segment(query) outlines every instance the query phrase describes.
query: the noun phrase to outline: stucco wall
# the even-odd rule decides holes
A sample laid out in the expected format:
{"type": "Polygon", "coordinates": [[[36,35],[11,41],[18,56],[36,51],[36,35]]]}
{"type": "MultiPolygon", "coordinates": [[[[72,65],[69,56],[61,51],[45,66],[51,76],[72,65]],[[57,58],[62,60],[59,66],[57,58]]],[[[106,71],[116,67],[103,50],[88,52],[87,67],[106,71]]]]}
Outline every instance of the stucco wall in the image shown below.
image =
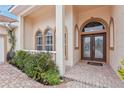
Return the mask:
{"type": "Polygon", "coordinates": [[[83,23],[84,22],[92,17],[102,18],[103,19],[108,23],[109,23],[110,15],[110,7],[108,6],[102,6],[104,7],[100,7],[88,10],[89,11],[79,12],[79,28],[83,23]]]}
{"type": "Polygon", "coordinates": [[[124,20],[124,6],[113,6],[112,9],[112,15],[114,19],[114,22],[115,26],[114,24],[115,32],[115,48],[114,46],[115,49],[114,50],[109,53],[111,53],[110,56],[110,63],[112,67],[115,71],[117,71],[119,64],[120,66],[120,60],[121,62],[124,58],[124,51],[123,53],[124,49],[124,42],[123,44],[124,37],[123,33],[124,34],[123,28],[124,28],[123,24],[124,20]]]}
{"type": "Polygon", "coordinates": [[[53,30],[55,27],[55,7],[51,6],[48,7],[49,6],[44,7],[44,8],[42,7],[37,10],[36,10],[29,15],[25,17],[24,27],[25,29],[24,34],[25,38],[24,36],[25,39],[24,44],[25,47],[23,48],[28,49],[35,49],[35,35],[38,30],[41,30],[42,34],[44,34],[44,32],[47,27],[48,26],[52,28],[53,30]]]}
{"type": "MultiPolygon", "coordinates": [[[[42,7],[37,10],[36,10],[30,14],[26,16],[25,15],[24,22],[24,48],[30,50],[35,49],[35,37],[36,31],[41,30],[43,35],[45,30],[48,26],[51,27],[54,31],[56,26],[56,25],[55,21],[56,22],[55,10],[55,6],[44,6],[46,7],[42,7]]],[[[73,64],[74,57],[73,54],[74,45],[73,38],[74,38],[73,35],[74,34],[73,31],[73,7],[71,6],[65,6],[65,27],[67,28],[68,40],[68,58],[69,59],[65,60],[65,64],[68,65],[72,66],[73,64]]]]}
{"type": "MultiPolygon", "coordinates": [[[[45,10],[44,8],[42,12],[41,10],[42,14],[43,15],[36,17],[38,18],[34,18],[33,21],[33,35],[35,35],[36,31],[38,31],[39,28],[41,30],[43,35],[44,35],[45,31],[47,28],[48,27],[52,28],[53,30],[52,31],[56,30],[55,29],[55,6],[47,6],[46,8],[45,6],[45,10]]],[[[33,43],[34,47],[35,45],[35,41],[33,43]]],[[[34,37],[33,40],[35,40],[35,39],[34,37]]]]}
{"type": "MultiPolygon", "coordinates": [[[[73,43],[74,48],[73,52],[74,50],[74,59],[73,57],[74,62],[73,65],[80,61],[80,52],[79,48],[77,48],[79,49],[75,48],[75,42],[74,38],[75,40],[76,39],[75,36],[76,33],[75,32],[76,29],[75,28],[76,23],[77,24],[79,29],[79,22],[78,17],[79,19],[79,14],[78,10],[74,5],[73,7],[73,33],[74,39],[72,40],[74,40],[74,44],[73,43]]],[[[79,47],[79,42],[78,45],[79,47]]],[[[79,33],[79,32],[78,31],[78,33],[79,33]]],[[[78,42],[78,41],[77,40],[77,42],[78,42]]]]}
{"type": "Polygon", "coordinates": [[[73,47],[74,49],[73,42],[74,42],[73,39],[74,38],[73,35],[73,7],[70,5],[66,6],[65,7],[65,26],[67,27],[68,37],[68,60],[66,60],[66,64],[70,66],[73,66],[73,52],[74,54],[73,47]]]}
{"type": "MultiPolygon", "coordinates": [[[[68,60],[65,60],[66,64],[71,66],[73,65],[80,60],[80,55],[81,57],[80,50],[74,48],[74,28],[75,24],[78,24],[79,28],[86,20],[92,17],[96,17],[104,19],[109,25],[110,17],[111,16],[113,16],[116,26],[115,24],[115,49],[114,51],[110,51],[110,62],[109,62],[113,69],[116,70],[118,67],[119,63],[123,58],[124,52],[120,52],[123,51],[124,51],[124,45],[122,41],[123,39],[123,22],[124,22],[123,18],[123,14],[124,6],[113,6],[113,8],[110,8],[110,6],[106,6],[97,8],[91,9],[87,11],[84,11],[78,10],[72,6],[65,6],[65,26],[67,27],[68,37],[68,60]],[[81,12],[78,12],[79,11],[81,12]],[[72,51],[73,50],[75,51],[72,51]]],[[[25,17],[25,21],[24,25],[25,29],[24,36],[24,45],[25,49],[35,49],[35,38],[34,38],[36,31],[40,29],[43,33],[47,27],[48,26],[54,29],[56,24],[55,21],[55,8],[54,6],[50,6],[43,9],[37,9],[42,11],[36,11],[32,13],[32,14],[36,14],[32,16],[31,14],[27,16],[25,17]]],[[[17,31],[16,33],[18,33],[17,31]]]]}
{"type": "Polygon", "coordinates": [[[32,39],[33,41],[32,37],[33,39],[33,23],[31,18],[25,17],[24,20],[24,48],[29,50],[34,49],[32,39]]]}

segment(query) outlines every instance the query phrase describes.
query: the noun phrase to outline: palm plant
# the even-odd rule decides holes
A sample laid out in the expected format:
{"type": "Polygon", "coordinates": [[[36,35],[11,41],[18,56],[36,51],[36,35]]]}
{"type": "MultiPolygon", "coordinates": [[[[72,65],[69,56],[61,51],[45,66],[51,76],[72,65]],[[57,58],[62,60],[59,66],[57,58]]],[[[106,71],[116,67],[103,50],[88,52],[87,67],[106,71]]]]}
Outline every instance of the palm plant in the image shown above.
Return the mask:
{"type": "Polygon", "coordinates": [[[6,24],[8,25],[5,25],[6,31],[7,29],[9,43],[10,45],[10,49],[7,55],[7,61],[11,60],[13,57],[15,53],[16,40],[15,33],[16,27],[10,24],[6,24]]]}

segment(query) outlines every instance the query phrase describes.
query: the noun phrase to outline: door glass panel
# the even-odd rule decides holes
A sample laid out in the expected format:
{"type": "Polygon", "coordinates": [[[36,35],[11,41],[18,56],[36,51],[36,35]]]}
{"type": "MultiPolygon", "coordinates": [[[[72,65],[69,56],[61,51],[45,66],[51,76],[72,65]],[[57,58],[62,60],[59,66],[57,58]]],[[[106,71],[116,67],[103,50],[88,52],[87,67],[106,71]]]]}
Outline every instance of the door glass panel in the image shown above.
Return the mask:
{"type": "Polygon", "coordinates": [[[103,26],[101,24],[100,26],[90,27],[85,28],[84,31],[87,32],[99,31],[103,30],[103,26]]]}
{"type": "Polygon", "coordinates": [[[91,22],[87,24],[86,24],[83,29],[82,31],[85,32],[90,32],[97,31],[101,31],[105,29],[104,25],[99,22],[91,22]]]}
{"type": "Polygon", "coordinates": [[[103,36],[98,36],[96,37],[95,38],[95,58],[103,58],[103,36]]]}
{"type": "Polygon", "coordinates": [[[84,52],[83,56],[84,54],[84,57],[90,57],[91,56],[90,53],[90,37],[84,37],[84,45],[83,49],[84,47],[83,51],[84,50],[83,54],[84,52]]]}

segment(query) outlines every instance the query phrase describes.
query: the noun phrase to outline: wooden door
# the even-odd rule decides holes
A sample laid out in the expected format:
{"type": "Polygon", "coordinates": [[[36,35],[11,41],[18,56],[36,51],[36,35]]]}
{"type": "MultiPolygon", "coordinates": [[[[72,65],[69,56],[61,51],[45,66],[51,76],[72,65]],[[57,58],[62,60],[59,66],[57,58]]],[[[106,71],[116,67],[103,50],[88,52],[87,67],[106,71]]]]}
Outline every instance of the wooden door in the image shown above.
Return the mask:
{"type": "Polygon", "coordinates": [[[82,41],[81,46],[81,55],[82,57],[81,56],[82,60],[100,61],[102,62],[105,61],[106,57],[106,43],[105,34],[95,34],[91,35],[82,35],[81,38],[81,43],[82,41]]]}

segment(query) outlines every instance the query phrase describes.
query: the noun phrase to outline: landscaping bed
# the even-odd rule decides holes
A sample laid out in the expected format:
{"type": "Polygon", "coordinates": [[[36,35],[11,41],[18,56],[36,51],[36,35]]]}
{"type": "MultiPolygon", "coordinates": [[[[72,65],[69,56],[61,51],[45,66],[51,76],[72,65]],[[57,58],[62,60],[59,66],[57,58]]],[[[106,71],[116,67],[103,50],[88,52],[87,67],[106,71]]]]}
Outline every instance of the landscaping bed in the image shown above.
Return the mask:
{"type": "Polygon", "coordinates": [[[44,53],[32,54],[28,52],[20,50],[21,51],[17,51],[12,59],[11,61],[10,59],[10,64],[11,64],[19,69],[23,72],[25,73],[31,78],[45,85],[56,85],[60,84],[63,80],[61,80],[57,66],[56,66],[51,58],[51,55],[48,53],[44,53]]]}

